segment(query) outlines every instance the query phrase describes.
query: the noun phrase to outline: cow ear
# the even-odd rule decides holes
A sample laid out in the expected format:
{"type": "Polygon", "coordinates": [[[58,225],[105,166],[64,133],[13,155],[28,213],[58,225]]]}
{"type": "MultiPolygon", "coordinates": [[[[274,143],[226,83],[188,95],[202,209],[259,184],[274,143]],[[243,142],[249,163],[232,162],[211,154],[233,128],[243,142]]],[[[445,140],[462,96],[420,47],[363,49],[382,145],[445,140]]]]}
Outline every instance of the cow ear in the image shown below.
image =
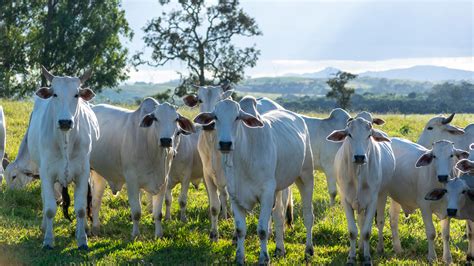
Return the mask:
{"type": "Polygon", "coordinates": [[[187,132],[192,132],[193,134],[196,130],[192,121],[191,121],[187,118],[178,114],[178,118],[177,120],[179,125],[181,129],[187,132]]]}
{"type": "Polygon", "coordinates": [[[347,136],[347,134],[346,130],[334,130],[327,138],[327,140],[334,142],[340,142],[344,140],[347,136]]]}
{"type": "Polygon", "coordinates": [[[195,107],[198,103],[198,98],[195,94],[191,94],[186,96],[182,99],[185,104],[186,105],[190,107],[195,107]]]}
{"type": "Polygon", "coordinates": [[[449,132],[450,134],[457,135],[462,135],[466,132],[462,129],[448,124],[445,125],[445,130],[449,132]]]}
{"type": "Polygon", "coordinates": [[[446,189],[435,189],[428,193],[427,193],[424,199],[426,200],[435,201],[439,200],[444,196],[447,191],[446,189]]]}
{"type": "Polygon", "coordinates": [[[378,130],[373,129],[372,132],[372,137],[375,141],[380,142],[391,142],[391,140],[382,132],[378,130]]]}
{"type": "Polygon", "coordinates": [[[10,163],[11,162],[7,159],[9,158],[3,158],[2,163],[3,170],[4,169],[8,168],[7,167],[10,163]]]}
{"type": "Polygon", "coordinates": [[[41,67],[41,68],[43,76],[50,82],[52,82],[52,81],[54,77],[54,75],[49,72],[42,64],[41,67]]]}
{"type": "Polygon", "coordinates": [[[469,189],[468,191],[467,189],[467,194],[468,196],[471,201],[474,201],[474,189],[469,189]]]}
{"type": "Polygon", "coordinates": [[[47,87],[43,87],[39,89],[38,89],[35,94],[39,97],[43,99],[47,99],[51,97],[54,93],[53,89],[47,87]]]}
{"type": "Polygon", "coordinates": [[[85,71],[83,75],[79,78],[82,85],[83,84],[89,79],[90,79],[90,78],[92,74],[92,69],[89,69],[85,71]]]}
{"type": "Polygon", "coordinates": [[[474,170],[474,162],[471,161],[467,159],[462,159],[457,163],[455,167],[459,170],[466,173],[472,171],[470,170],[474,170]]]}
{"type": "Polygon", "coordinates": [[[205,112],[200,114],[194,118],[194,122],[199,124],[206,125],[207,125],[214,121],[215,117],[216,116],[212,113],[205,112]]]}
{"type": "Polygon", "coordinates": [[[158,121],[157,120],[154,114],[152,113],[145,115],[142,120],[140,124],[140,127],[150,127],[153,123],[154,121],[158,121]]]}
{"type": "Polygon", "coordinates": [[[432,156],[431,152],[426,152],[418,159],[415,166],[418,168],[429,165],[432,162],[433,158],[433,154],[432,156]]]}
{"type": "Polygon", "coordinates": [[[454,153],[459,160],[463,159],[467,159],[469,156],[469,152],[459,149],[455,149],[454,153]]]}
{"type": "Polygon", "coordinates": [[[230,89],[231,90],[227,90],[222,93],[221,96],[222,99],[226,99],[231,98],[231,97],[234,92],[234,90],[230,89]]]}
{"type": "Polygon", "coordinates": [[[385,124],[385,121],[383,119],[379,118],[373,118],[373,123],[377,125],[381,125],[385,124]]]}
{"type": "Polygon", "coordinates": [[[79,90],[79,95],[83,100],[88,101],[89,101],[95,97],[95,93],[89,88],[84,88],[79,90]]]}
{"type": "Polygon", "coordinates": [[[264,126],[263,122],[258,118],[247,113],[243,111],[240,111],[239,118],[240,119],[242,120],[247,127],[254,128],[260,128],[264,126]]]}

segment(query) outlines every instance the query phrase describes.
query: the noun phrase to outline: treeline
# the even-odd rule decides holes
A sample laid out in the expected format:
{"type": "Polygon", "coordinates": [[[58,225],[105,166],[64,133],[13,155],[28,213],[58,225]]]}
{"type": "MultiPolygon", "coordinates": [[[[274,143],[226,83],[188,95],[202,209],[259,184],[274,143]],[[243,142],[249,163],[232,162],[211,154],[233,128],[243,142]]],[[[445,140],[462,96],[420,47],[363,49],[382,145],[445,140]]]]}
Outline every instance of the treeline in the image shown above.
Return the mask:
{"type": "MultiPolygon", "coordinates": [[[[447,82],[433,86],[430,91],[420,93],[414,92],[404,95],[391,93],[378,95],[369,93],[361,94],[356,94],[352,97],[350,111],[360,111],[364,110],[377,113],[399,113],[408,114],[417,113],[421,114],[430,113],[446,113],[450,112],[465,113],[474,113],[474,84],[468,82],[454,83],[447,82]]],[[[300,111],[328,112],[334,108],[338,107],[335,101],[324,97],[315,97],[306,96],[302,97],[280,98],[276,100],[286,108],[293,110],[300,111]]]]}

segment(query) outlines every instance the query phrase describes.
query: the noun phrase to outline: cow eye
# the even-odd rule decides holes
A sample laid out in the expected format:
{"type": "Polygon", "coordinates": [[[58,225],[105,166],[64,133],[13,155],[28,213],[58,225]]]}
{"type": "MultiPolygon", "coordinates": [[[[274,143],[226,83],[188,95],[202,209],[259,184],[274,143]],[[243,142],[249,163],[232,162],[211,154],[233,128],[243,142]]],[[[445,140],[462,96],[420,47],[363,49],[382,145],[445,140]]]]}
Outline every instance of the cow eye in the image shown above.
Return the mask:
{"type": "Polygon", "coordinates": [[[462,194],[465,194],[466,192],[466,190],[464,190],[463,189],[462,194]]]}
{"type": "Polygon", "coordinates": [[[451,154],[450,157],[453,158],[454,156],[455,155],[451,154]]]}
{"type": "Polygon", "coordinates": [[[436,158],[438,158],[434,155],[431,157],[436,158]]]}
{"type": "Polygon", "coordinates": [[[347,136],[351,138],[352,138],[352,136],[349,132],[347,136]]]}
{"type": "Polygon", "coordinates": [[[73,97],[78,98],[80,96],[77,94],[73,97]]]}
{"type": "Polygon", "coordinates": [[[53,96],[54,97],[58,97],[58,95],[54,93],[53,96]]]}
{"type": "Polygon", "coordinates": [[[200,99],[198,99],[198,103],[202,103],[202,100],[200,99]]]}
{"type": "Polygon", "coordinates": [[[235,120],[235,121],[239,120],[239,119],[238,115],[235,120]]]}
{"type": "Polygon", "coordinates": [[[427,127],[427,130],[433,130],[433,127],[427,127]]]}
{"type": "Polygon", "coordinates": [[[16,176],[17,175],[12,176],[12,180],[13,180],[17,177],[16,176]]]}

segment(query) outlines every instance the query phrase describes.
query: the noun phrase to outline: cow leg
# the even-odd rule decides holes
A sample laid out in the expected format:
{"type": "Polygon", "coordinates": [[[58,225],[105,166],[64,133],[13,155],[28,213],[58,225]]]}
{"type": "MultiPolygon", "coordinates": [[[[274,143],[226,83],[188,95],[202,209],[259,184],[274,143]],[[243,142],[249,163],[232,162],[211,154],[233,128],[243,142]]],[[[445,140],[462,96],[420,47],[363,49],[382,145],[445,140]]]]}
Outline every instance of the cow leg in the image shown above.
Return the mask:
{"type": "Polygon", "coordinates": [[[357,225],[359,229],[360,233],[360,237],[358,240],[358,249],[360,257],[363,254],[364,246],[362,231],[364,226],[365,221],[366,211],[364,210],[365,211],[361,211],[357,212],[357,225]]]}
{"type": "MultiPolygon", "coordinates": [[[[46,200],[44,196],[44,190],[45,189],[41,188],[41,196],[43,207],[43,211],[41,227],[40,228],[43,233],[47,232],[46,231],[46,218],[47,218],[45,214],[46,212],[46,208],[45,210],[46,204],[46,200]]],[[[42,188],[42,183],[44,182],[41,182],[41,186],[42,188]]]]}
{"type": "Polygon", "coordinates": [[[306,240],[305,257],[313,256],[314,250],[312,239],[312,229],[314,220],[313,211],[312,199],[314,182],[314,178],[312,175],[312,169],[310,173],[303,174],[301,178],[297,178],[295,182],[301,195],[303,208],[303,218],[306,231],[306,240]]]}
{"type": "Polygon", "coordinates": [[[220,204],[219,197],[217,193],[217,187],[214,183],[210,175],[205,174],[204,176],[206,191],[207,189],[209,203],[210,207],[211,227],[210,237],[211,241],[217,241],[219,236],[218,233],[218,217],[220,210],[220,204]]]}
{"type": "Polygon", "coordinates": [[[172,178],[169,178],[165,195],[165,203],[166,207],[165,220],[171,220],[171,214],[172,196],[172,189],[176,186],[176,182],[174,182],[170,180],[172,178]]]}
{"type": "MultiPolygon", "coordinates": [[[[361,237],[363,240],[364,251],[363,249],[364,260],[363,263],[371,265],[370,244],[370,239],[372,228],[372,226],[377,206],[378,195],[374,195],[376,196],[372,197],[372,201],[369,203],[368,207],[365,212],[365,216],[364,225],[361,231],[361,237]]],[[[382,214],[380,215],[383,215],[383,211],[382,214]]]]}
{"type": "Polygon", "coordinates": [[[398,226],[399,222],[399,218],[401,207],[398,203],[391,199],[390,210],[390,223],[392,236],[393,246],[395,253],[399,254],[403,252],[401,245],[399,234],[398,226]]]}
{"type": "Polygon", "coordinates": [[[332,168],[333,167],[328,167],[331,169],[327,169],[323,172],[325,172],[327,182],[328,192],[330,196],[330,206],[334,206],[336,201],[335,200],[337,193],[336,180],[334,172],[332,168]]]}
{"type": "Polygon", "coordinates": [[[280,191],[276,193],[276,199],[275,206],[272,213],[273,220],[275,224],[275,239],[276,245],[275,256],[284,256],[285,254],[284,239],[284,216],[285,206],[287,205],[283,205],[282,191],[280,191]]]}
{"type": "MultiPolygon", "coordinates": [[[[137,238],[140,233],[139,230],[139,222],[141,218],[140,192],[139,188],[137,184],[131,182],[127,182],[127,189],[128,199],[131,210],[131,214],[133,225],[132,233],[131,235],[132,239],[133,239],[137,238]]],[[[131,180],[127,178],[126,180],[131,180]]]]}
{"type": "Polygon", "coordinates": [[[468,240],[468,245],[466,261],[467,264],[471,264],[474,259],[474,231],[473,233],[474,226],[474,222],[470,221],[471,220],[466,220],[466,228],[468,240]]]}
{"type": "Polygon", "coordinates": [[[432,214],[429,208],[430,207],[424,207],[419,209],[421,209],[421,211],[423,220],[425,228],[425,231],[428,242],[428,254],[427,258],[430,263],[432,263],[436,261],[437,257],[434,244],[434,240],[436,236],[436,232],[433,223],[432,218],[432,214]]]}
{"type": "Polygon", "coordinates": [[[387,198],[387,194],[382,194],[384,195],[379,195],[376,208],[376,214],[377,212],[376,220],[378,232],[377,252],[381,254],[384,252],[384,242],[383,231],[385,220],[385,209],[387,198]]]}
{"type": "Polygon", "coordinates": [[[351,204],[347,202],[343,196],[341,196],[341,201],[344,208],[346,218],[348,227],[350,244],[350,249],[349,254],[347,260],[347,264],[354,265],[355,265],[356,261],[356,242],[358,233],[355,218],[354,211],[352,208],[351,204]]]}
{"type": "Polygon", "coordinates": [[[443,220],[441,220],[442,236],[443,244],[443,261],[447,264],[451,264],[452,262],[452,255],[451,255],[449,242],[450,238],[450,220],[451,219],[447,218],[443,220]]]}
{"type": "MultiPolygon", "coordinates": [[[[56,214],[57,208],[54,191],[54,183],[49,178],[42,178],[41,182],[41,186],[43,198],[43,218],[44,236],[43,247],[46,249],[52,249],[54,240],[53,225],[53,220],[56,214]]],[[[42,171],[41,176],[46,177],[46,173],[42,171]]]]}
{"type": "MultiPolygon", "coordinates": [[[[78,177],[75,185],[74,198],[74,207],[76,215],[77,222],[76,227],[76,236],[77,242],[79,249],[84,250],[88,249],[87,241],[86,226],[87,222],[86,217],[87,199],[88,187],[88,183],[90,172],[86,171],[83,175],[78,177]]],[[[91,168],[87,165],[85,169],[91,168]]]]}
{"type": "Polygon", "coordinates": [[[244,265],[245,261],[245,251],[244,242],[245,240],[247,227],[246,226],[246,211],[237,204],[234,202],[232,202],[231,206],[233,210],[235,227],[236,229],[237,246],[236,255],[236,263],[240,265],[244,265]]]}
{"type": "Polygon", "coordinates": [[[260,197],[261,210],[260,211],[258,224],[257,231],[260,241],[260,249],[259,264],[265,264],[269,263],[270,259],[267,246],[268,241],[269,223],[273,208],[275,200],[275,185],[273,184],[267,186],[263,192],[260,197]]]}
{"type": "Polygon", "coordinates": [[[228,216],[227,203],[228,199],[228,195],[227,191],[225,187],[221,188],[219,188],[219,198],[221,206],[221,218],[223,219],[227,219],[229,215],[228,216]]]}
{"type": "Polygon", "coordinates": [[[187,200],[189,187],[190,183],[190,177],[185,177],[182,183],[181,184],[181,192],[179,198],[180,216],[180,220],[183,222],[187,222],[186,211],[187,200]]]}
{"type": "Polygon", "coordinates": [[[96,173],[92,171],[91,173],[92,179],[92,235],[99,235],[100,231],[100,221],[99,214],[103,197],[104,192],[106,187],[106,182],[104,178],[100,176],[96,173]]]}
{"type": "Polygon", "coordinates": [[[158,194],[153,196],[153,215],[155,223],[155,238],[160,238],[163,236],[162,221],[163,216],[162,214],[162,210],[164,198],[167,188],[167,182],[165,178],[165,183],[161,186],[159,191],[158,194]]]}

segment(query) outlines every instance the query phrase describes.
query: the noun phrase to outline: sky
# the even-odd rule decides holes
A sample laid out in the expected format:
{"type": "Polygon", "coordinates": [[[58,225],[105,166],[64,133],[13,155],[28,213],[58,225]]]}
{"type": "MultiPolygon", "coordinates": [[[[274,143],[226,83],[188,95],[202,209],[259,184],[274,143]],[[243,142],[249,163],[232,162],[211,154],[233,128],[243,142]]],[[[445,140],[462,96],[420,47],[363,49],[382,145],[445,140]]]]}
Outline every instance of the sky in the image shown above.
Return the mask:
{"type": "MultiPolygon", "coordinates": [[[[356,73],[408,67],[419,65],[434,65],[474,71],[474,1],[456,0],[435,1],[431,0],[310,0],[241,0],[241,5],[245,11],[256,19],[263,36],[236,39],[236,45],[243,46],[255,44],[262,52],[256,67],[245,71],[250,77],[277,76],[293,73],[298,74],[315,72],[330,66],[356,73]]],[[[150,19],[159,15],[163,10],[156,0],[123,0],[122,6],[135,35],[132,41],[125,43],[132,54],[144,48],[142,29],[150,19]]],[[[156,68],[142,66],[131,72],[129,81],[162,82],[178,78],[176,71],[185,71],[184,65],[177,61],[164,66],[156,68]]]]}

